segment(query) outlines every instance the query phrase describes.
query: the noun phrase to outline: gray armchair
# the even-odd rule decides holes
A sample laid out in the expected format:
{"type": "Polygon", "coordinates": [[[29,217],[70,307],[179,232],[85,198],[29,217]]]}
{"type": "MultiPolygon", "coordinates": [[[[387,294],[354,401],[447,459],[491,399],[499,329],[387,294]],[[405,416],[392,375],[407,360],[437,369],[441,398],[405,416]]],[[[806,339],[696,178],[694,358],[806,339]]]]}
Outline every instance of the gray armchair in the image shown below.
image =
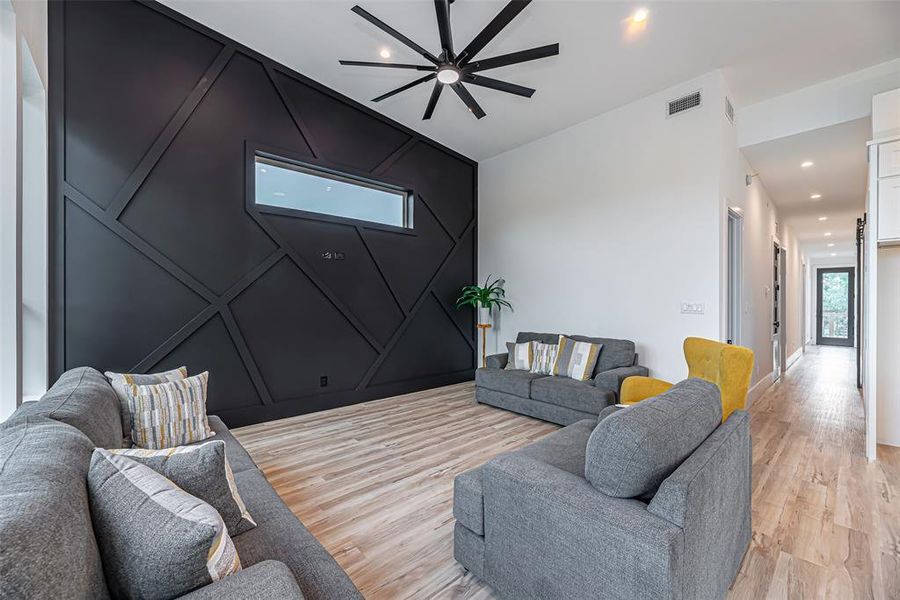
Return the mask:
{"type": "Polygon", "coordinates": [[[457,477],[454,490],[455,558],[505,598],[711,599],[724,597],[750,542],[750,442],[748,413],[736,411],[722,424],[717,388],[694,378],[683,382],[662,396],[625,409],[610,408],[603,412],[599,426],[588,420],[571,425],[519,451],[501,456],[476,469],[457,477]]]}

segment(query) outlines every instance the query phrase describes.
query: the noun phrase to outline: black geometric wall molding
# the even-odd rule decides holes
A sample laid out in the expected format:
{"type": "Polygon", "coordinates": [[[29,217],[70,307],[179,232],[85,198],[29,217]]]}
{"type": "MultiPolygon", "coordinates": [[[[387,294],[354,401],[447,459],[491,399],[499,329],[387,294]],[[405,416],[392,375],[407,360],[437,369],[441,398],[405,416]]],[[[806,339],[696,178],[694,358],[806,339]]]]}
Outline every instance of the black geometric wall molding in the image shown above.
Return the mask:
{"type": "Polygon", "coordinates": [[[50,6],[50,293],[51,377],[82,363],[105,369],[146,372],[186,365],[191,372],[210,371],[209,410],[233,426],[308,412],[470,379],[477,350],[473,314],[453,307],[457,290],[475,279],[478,164],[155,2],[51,2],[50,6]],[[400,185],[414,192],[414,231],[400,232],[357,223],[262,213],[252,201],[252,151],[257,147],[280,149],[287,157],[400,185]],[[342,251],[345,260],[322,261],[323,251],[342,251]]]}

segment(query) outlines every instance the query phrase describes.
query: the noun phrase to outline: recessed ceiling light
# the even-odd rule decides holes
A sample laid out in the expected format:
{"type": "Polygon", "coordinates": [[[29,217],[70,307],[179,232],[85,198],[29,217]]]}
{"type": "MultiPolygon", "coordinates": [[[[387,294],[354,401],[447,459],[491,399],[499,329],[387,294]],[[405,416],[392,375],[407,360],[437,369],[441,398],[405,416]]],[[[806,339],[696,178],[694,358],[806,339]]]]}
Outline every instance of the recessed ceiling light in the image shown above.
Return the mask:
{"type": "Polygon", "coordinates": [[[802,168],[808,168],[813,166],[814,165],[813,161],[804,161],[801,165],[802,168]]]}
{"type": "Polygon", "coordinates": [[[833,234],[830,232],[825,232],[824,235],[825,237],[829,237],[833,234]]]}
{"type": "Polygon", "coordinates": [[[831,255],[833,257],[837,255],[835,252],[832,252],[831,255]]]}
{"type": "Polygon", "coordinates": [[[381,57],[386,59],[391,57],[391,51],[387,48],[382,48],[379,53],[381,57]]]}
{"type": "Polygon", "coordinates": [[[328,192],[332,191],[332,187],[331,186],[327,186],[326,188],[326,192],[328,192]]]}
{"type": "Polygon", "coordinates": [[[635,10],[630,19],[635,23],[642,23],[646,21],[650,12],[645,8],[640,8],[635,10]]]}
{"type": "Polygon", "coordinates": [[[835,244],[833,243],[828,243],[827,246],[830,247],[834,247],[835,244]]]}
{"type": "Polygon", "coordinates": [[[810,195],[810,199],[815,200],[821,199],[822,197],[822,195],[818,193],[815,193],[810,195]]]}
{"type": "Polygon", "coordinates": [[[818,216],[818,221],[827,221],[828,219],[828,217],[826,216],[820,216],[819,218],[818,216]]]}
{"type": "MultiPolygon", "coordinates": [[[[285,194],[284,192],[273,192],[273,195],[276,196],[282,197],[286,195],[285,194]]],[[[829,234],[828,234],[826,235],[831,235],[829,234]]]]}
{"type": "Polygon", "coordinates": [[[260,168],[260,172],[263,173],[267,173],[267,169],[263,168],[260,168]]]}

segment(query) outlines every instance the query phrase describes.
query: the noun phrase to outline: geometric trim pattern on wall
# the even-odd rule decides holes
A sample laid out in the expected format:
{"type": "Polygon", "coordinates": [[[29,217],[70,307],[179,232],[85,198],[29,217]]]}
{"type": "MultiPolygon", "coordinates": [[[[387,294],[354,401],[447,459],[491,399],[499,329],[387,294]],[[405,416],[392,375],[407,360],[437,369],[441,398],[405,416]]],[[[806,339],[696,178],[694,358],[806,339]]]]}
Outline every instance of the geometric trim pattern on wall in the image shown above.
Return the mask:
{"type": "MultiPolygon", "coordinates": [[[[70,358],[78,355],[74,324],[66,320],[78,317],[80,306],[67,306],[66,253],[79,250],[66,246],[66,212],[81,211],[141,256],[124,260],[147,260],[196,299],[197,310],[172,330],[155,332],[160,337],[146,353],[122,367],[137,373],[168,367],[188,356],[196,356],[209,344],[219,345],[215,363],[228,372],[237,390],[212,389],[210,412],[240,411],[235,424],[261,420],[245,409],[315,396],[319,400],[278,412],[291,414],[378,397],[377,385],[403,382],[402,358],[392,355],[396,348],[411,344],[410,330],[419,344],[427,341],[431,331],[455,331],[456,340],[434,339],[430,343],[455,348],[445,357],[431,356],[410,371],[410,379],[471,374],[476,350],[474,324],[470,315],[453,311],[451,293],[475,277],[476,185],[474,164],[437,148],[418,135],[380,117],[370,127],[386,127],[385,136],[372,131],[372,145],[390,140],[391,147],[376,147],[381,159],[354,155],[341,136],[322,136],[320,121],[313,120],[318,103],[338,111],[369,111],[344,98],[336,110],[334,97],[293,72],[162,7],[144,6],[221,43],[221,49],[111,198],[91,198],[66,178],[66,157],[52,154],[67,133],[62,101],[51,97],[51,160],[51,184],[58,192],[55,218],[51,222],[55,251],[52,255],[51,306],[55,305],[56,323],[51,320],[52,376],[72,366],[70,358]],[[230,68],[265,73],[256,93],[274,94],[311,159],[371,175],[403,181],[412,176],[420,178],[414,188],[415,225],[422,230],[402,248],[389,240],[410,234],[388,232],[361,224],[307,222],[310,228],[294,241],[285,218],[261,213],[252,201],[243,202],[244,216],[257,228],[260,241],[240,254],[255,257],[252,264],[215,265],[219,270],[207,270],[193,265],[210,263],[174,254],[170,240],[217,224],[179,228],[177,216],[169,224],[156,218],[153,229],[146,227],[148,211],[159,210],[154,202],[179,202],[179,193],[158,201],[168,180],[155,182],[155,173],[176,168],[171,154],[180,142],[188,149],[191,124],[230,68]],[[297,247],[315,235],[344,241],[364,253],[359,260],[373,268],[371,289],[383,289],[393,305],[390,311],[367,316],[366,298],[355,297],[347,278],[332,278],[297,247]],[[328,392],[281,378],[294,358],[267,351],[282,346],[277,336],[326,335],[325,326],[341,340],[331,351],[323,352],[325,361],[340,361],[344,349],[357,361],[340,372],[333,368],[328,392]],[[428,194],[441,195],[441,170],[469,170],[469,210],[459,211],[445,200],[433,207],[428,194]],[[403,272],[403,253],[415,248],[429,268],[413,274],[403,272]],[[427,152],[429,162],[445,160],[445,164],[417,171],[411,155],[427,152]],[[264,296],[266,310],[253,309],[264,296]],[[454,284],[448,286],[443,279],[452,276],[454,284]],[[340,229],[340,236],[327,229],[340,229]],[[257,398],[245,397],[252,390],[257,398]],[[316,290],[317,300],[307,290],[316,290]]],[[[56,83],[64,82],[64,41],[51,44],[51,76],[56,83]]],[[[64,33],[65,8],[51,7],[51,32],[64,33]]],[[[241,177],[247,177],[246,151],[255,141],[247,138],[241,153],[241,177]]],[[[298,352],[295,360],[312,360],[298,352]]],[[[321,348],[302,348],[312,354],[321,348]]]]}

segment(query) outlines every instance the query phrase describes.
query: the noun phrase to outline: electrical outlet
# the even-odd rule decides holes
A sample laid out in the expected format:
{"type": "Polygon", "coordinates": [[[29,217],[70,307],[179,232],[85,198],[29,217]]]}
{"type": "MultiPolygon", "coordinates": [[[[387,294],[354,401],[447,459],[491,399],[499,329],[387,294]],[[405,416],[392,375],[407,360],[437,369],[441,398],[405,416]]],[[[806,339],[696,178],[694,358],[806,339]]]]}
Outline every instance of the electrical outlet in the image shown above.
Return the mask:
{"type": "Polygon", "coordinates": [[[681,302],[681,314],[704,314],[704,305],[701,303],[695,303],[681,302]]]}
{"type": "Polygon", "coordinates": [[[321,376],[320,379],[320,387],[327,387],[328,385],[328,377],[326,376],[321,376]]]}

